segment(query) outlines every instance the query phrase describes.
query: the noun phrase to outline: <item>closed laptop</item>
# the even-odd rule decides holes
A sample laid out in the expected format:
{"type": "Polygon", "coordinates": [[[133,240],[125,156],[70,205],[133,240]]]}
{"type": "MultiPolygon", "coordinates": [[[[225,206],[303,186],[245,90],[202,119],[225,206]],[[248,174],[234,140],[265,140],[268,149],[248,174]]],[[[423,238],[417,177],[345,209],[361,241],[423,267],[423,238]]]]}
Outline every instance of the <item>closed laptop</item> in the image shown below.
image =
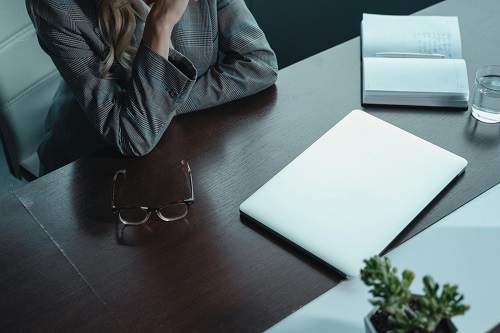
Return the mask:
{"type": "Polygon", "coordinates": [[[467,164],[465,159],[362,111],[355,109],[265,184],[240,205],[241,214],[302,249],[349,278],[358,275],[364,259],[381,252],[453,179],[463,172],[467,164]]]}

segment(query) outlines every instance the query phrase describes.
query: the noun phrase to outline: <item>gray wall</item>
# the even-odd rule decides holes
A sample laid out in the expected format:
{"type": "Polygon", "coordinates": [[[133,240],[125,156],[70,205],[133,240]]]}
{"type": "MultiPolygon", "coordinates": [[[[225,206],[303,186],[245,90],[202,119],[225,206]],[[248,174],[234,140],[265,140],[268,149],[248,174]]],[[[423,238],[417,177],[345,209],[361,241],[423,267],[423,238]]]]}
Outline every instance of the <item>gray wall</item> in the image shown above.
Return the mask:
{"type": "Polygon", "coordinates": [[[284,67],[348,40],[359,35],[361,18],[363,12],[371,13],[407,15],[434,4],[442,0],[353,0],[349,1],[325,0],[245,0],[260,26],[264,31],[272,47],[276,52],[280,68],[284,67]]]}

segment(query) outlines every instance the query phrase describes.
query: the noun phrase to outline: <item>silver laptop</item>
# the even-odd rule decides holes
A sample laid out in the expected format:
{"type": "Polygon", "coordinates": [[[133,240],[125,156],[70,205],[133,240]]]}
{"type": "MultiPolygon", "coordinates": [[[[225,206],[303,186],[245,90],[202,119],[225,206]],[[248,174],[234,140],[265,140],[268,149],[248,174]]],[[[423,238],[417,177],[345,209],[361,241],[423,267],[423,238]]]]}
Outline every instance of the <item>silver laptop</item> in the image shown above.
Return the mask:
{"type": "Polygon", "coordinates": [[[355,109],[240,205],[241,214],[258,223],[332,267],[347,277],[358,275],[364,259],[382,252],[389,244],[423,209],[441,191],[456,177],[462,173],[467,164],[466,160],[452,153],[359,110],[355,109]]]}

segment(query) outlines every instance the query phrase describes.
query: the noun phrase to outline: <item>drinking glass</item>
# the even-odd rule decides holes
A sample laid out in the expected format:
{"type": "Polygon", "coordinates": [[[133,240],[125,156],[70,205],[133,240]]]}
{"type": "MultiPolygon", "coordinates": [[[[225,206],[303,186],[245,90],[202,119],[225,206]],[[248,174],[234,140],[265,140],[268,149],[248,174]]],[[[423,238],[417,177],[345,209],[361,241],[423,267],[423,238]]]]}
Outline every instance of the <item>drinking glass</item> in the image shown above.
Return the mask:
{"type": "Polygon", "coordinates": [[[492,65],[481,68],[477,71],[475,79],[475,88],[471,113],[476,119],[486,123],[496,123],[500,122],[500,66],[496,65],[492,65]]]}

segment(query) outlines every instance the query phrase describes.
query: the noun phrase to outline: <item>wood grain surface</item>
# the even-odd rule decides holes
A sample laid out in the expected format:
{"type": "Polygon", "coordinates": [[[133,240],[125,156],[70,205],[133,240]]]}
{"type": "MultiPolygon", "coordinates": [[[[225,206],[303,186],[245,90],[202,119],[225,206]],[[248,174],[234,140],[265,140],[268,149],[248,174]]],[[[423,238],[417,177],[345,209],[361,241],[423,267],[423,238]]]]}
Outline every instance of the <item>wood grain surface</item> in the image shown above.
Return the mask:
{"type": "Polygon", "coordinates": [[[1,269],[0,280],[1,295],[0,300],[0,332],[47,332],[66,331],[80,327],[84,327],[89,331],[119,331],[123,329],[120,324],[106,308],[83,278],[66,259],[56,244],[50,237],[37,223],[12,192],[0,198],[0,265],[1,269]]]}

